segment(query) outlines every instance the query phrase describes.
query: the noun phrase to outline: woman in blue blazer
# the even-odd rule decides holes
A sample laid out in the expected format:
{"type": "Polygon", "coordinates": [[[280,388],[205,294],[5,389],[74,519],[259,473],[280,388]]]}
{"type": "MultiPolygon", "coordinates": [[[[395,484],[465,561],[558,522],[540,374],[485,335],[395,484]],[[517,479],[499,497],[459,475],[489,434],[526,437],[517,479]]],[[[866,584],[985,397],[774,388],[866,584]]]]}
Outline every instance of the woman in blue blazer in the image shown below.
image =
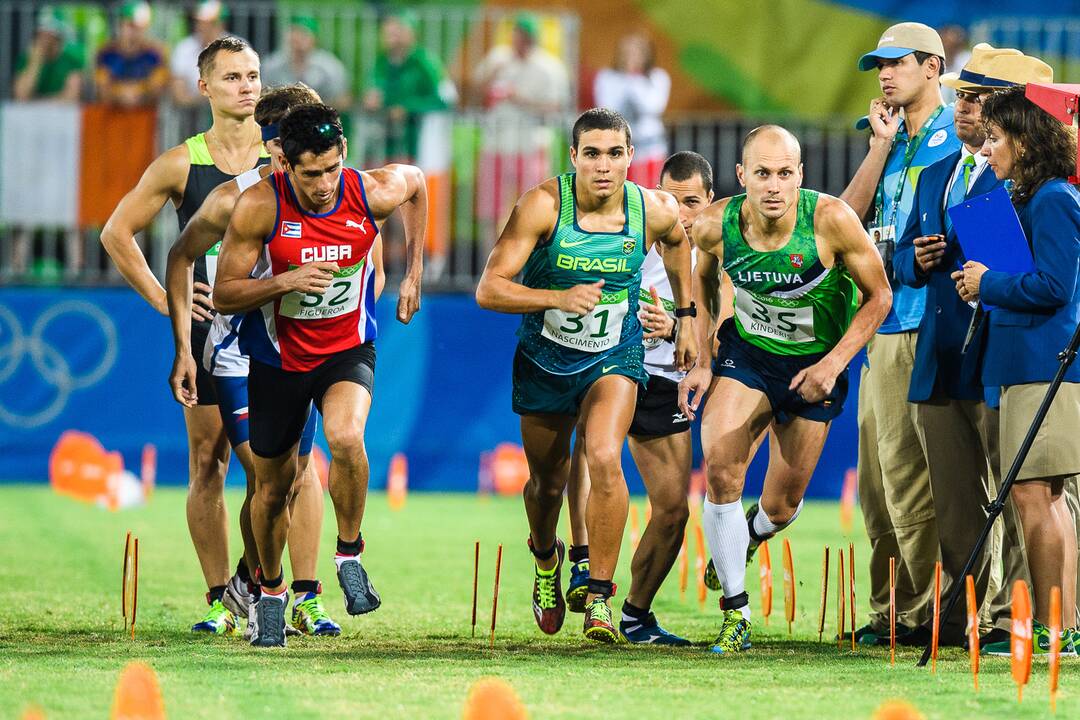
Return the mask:
{"type": "MultiPolygon", "coordinates": [[[[1072,130],[1026,99],[1023,86],[994,93],[983,102],[982,117],[989,131],[982,151],[996,177],[1013,181],[1012,198],[1034,258],[1035,271],[1023,273],[1000,273],[970,260],[953,276],[963,300],[981,300],[991,307],[982,376],[984,385],[1001,387],[1000,452],[1003,477],[1011,465],[1059,364],[1057,354],[1066,347],[1080,319],[1080,193],[1065,179],[1075,171],[1076,143],[1072,130]]],[[[1080,474],[1080,364],[1070,368],[1011,492],[1020,514],[1033,587],[1035,614],[1035,652],[1047,651],[1051,587],[1060,586],[1065,627],[1076,623],[1077,543],[1074,522],[1063,497],[1063,486],[1080,474]]],[[[1064,633],[1062,650],[1072,651],[1071,632],[1064,633]]]]}

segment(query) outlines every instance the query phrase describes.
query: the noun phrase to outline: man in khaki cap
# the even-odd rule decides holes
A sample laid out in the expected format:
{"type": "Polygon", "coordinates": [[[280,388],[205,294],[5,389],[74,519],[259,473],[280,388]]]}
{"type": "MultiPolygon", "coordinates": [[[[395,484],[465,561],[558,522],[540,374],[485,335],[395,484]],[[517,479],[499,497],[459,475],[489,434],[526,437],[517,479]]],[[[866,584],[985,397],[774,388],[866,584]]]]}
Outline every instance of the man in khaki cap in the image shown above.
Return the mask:
{"type": "Polygon", "coordinates": [[[917,23],[899,23],[884,31],[875,49],[859,58],[860,70],[876,70],[882,95],[871,103],[869,115],[856,126],[872,128],[869,151],[842,197],[866,221],[889,272],[893,291],[893,309],[867,347],[867,362],[861,370],[858,409],[859,443],[858,471],[860,502],[872,550],[869,569],[871,613],[868,624],[855,630],[856,638],[865,645],[889,642],[889,558],[896,557],[896,598],[899,641],[917,644],[930,639],[923,626],[929,618],[927,610],[939,544],[926,460],[915,429],[914,408],[906,402],[920,323],[925,306],[926,291],[898,284],[891,267],[895,241],[906,226],[921,170],[960,149],[954,130],[952,108],[943,104],[938,80],[946,62],[941,39],[931,27],[917,23]]]}
{"type": "Polygon", "coordinates": [[[876,49],[863,55],[859,61],[859,70],[866,71],[876,68],[879,60],[895,60],[916,52],[926,53],[944,59],[945,53],[940,36],[933,28],[918,22],[904,22],[889,27],[881,36],[876,49]]]}
{"type": "MultiPolygon", "coordinates": [[[[909,219],[898,240],[894,262],[898,279],[909,288],[926,288],[928,304],[920,325],[908,397],[915,414],[915,429],[927,462],[943,567],[943,595],[963,580],[962,569],[983,527],[985,515],[972,509],[984,506],[999,487],[998,413],[985,402],[979,364],[984,334],[980,315],[958,297],[949,273],[964,261],[947,209],[973,196],[990,192],[1002,184],[986,167],[986,158],[979,153],[986,136],[981,119],[982,99],[993,89],[1025,81],[1037,65],[1048,66],[1015,50],[978,44],[965,68],[942,77],[942,84],[955,89],[954,126],[961,148],[925,169],[921,175],[909,219]]],[[[972,568],[977,593],[994,628],[982,638],[985,645],[1009,640],[1011,586],[1016,579],[1028,579],[1023,559],[1016,510],[1009,504],[992,546],[972,568]],[[1001,578],[993,571],[1002,563],[1001,578]]],[[[959,607],[948,617],[942,618],[941,637],[945,644],[962,644],[966,622],[965,612],[959,607]]]]}

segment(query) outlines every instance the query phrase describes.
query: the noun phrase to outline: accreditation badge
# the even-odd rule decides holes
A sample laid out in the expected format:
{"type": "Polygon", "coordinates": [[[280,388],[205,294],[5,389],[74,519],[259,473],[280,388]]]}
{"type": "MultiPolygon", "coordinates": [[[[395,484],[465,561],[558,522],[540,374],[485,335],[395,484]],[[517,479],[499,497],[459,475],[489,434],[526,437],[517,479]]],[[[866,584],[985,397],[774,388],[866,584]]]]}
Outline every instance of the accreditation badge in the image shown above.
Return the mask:
{"type": "Polygon", "coordinates": [[[895,225],[870,226],[867,231],[871,240],[878,252],[881,258],[887,274],[891,282],[894,276],[892,266],[892,262],[895,245],[895,225]]]}

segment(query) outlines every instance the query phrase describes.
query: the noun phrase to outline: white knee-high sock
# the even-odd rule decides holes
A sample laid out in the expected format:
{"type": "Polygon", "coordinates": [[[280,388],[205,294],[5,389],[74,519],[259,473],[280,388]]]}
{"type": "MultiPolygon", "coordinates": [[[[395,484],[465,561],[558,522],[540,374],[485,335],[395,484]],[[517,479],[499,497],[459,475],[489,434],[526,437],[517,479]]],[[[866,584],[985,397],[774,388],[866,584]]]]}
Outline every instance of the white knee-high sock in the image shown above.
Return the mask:
{"type": "Polygon", "coordinates": [[[800,501],[797,507],[789,520],[782,524],[776,524],[772,522],[761,508],[759,503],[757,512],[752,521],[754,531],[758,537],[768,539],[781,530],[793,524],[801,512],[803,505],[803,501],[800,501]]]}
{"type": "MultiPolygon", "coordinates": [[[[705,498],[702,519],[704,533],[717,575],[722,585],[725,598],[731,598],[745,593],[746,561],[746,554],[749,544],[749,532],[740,501],[723,504],[715,504],[705,498]]],[[[749,604],[739,608],[745,617],[750,615],[749,604]]]]}

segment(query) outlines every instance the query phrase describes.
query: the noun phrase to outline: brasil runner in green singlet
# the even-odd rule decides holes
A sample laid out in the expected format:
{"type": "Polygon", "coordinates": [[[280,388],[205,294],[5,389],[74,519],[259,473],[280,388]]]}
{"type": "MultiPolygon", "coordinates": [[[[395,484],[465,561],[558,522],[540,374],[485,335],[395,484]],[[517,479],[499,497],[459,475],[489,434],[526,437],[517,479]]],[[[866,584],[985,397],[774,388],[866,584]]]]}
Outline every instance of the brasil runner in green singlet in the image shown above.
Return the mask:
{"type": "Polygon", "coordinates": [[[659,241],[679,318],[675,356],[676,366],[687,370],[697,356],[692,321],[690,248],[673,196],[626,182],[626,171],[633,154],[629,126],[619,114],[604,108],[584,112],[573,125],[570,154],[576,172],[545,181],[520,198],[493,251],[476,291],[477,302],[486,309],[523,315],[514,367],[513,410],[521,416],[522,440],[531,473],[524,494],[530,529],[529,544],[536,560],[533,594],[533,614],[544,633],[555,634],[561,627],[567,610],[560,583],[564,546],[555,533],[570,464],[570,441],[579,418],[592,487],[586,512],[591,564],[584,627],[586,638],[613,643],[617,638],[609,604],[628,508],[628,494],[621,468],[621,452],[634,413],[638,385],[645,382],[641,325],[637,314],[640,289],[640,267],[649,249],[659,241]],[[523,283],[513,281],[524,270],[523,283]]]}
{"type": "MultiPolygon", "coordinates": [[[[168,316],[165,290],[153,274],[134,236],[147,228],[168,200],[176,207],[181,230],[215,186],[269,160],[263,151],[260,131],[252,116],[261,90],[259,57],[245,41],[227,35],[212,42],[199,54],[200,91],[208,100],[214,122],[208,131],[164,152],[148,166],[136,187],[121,200],[102,232],[101,241],[124,278],[157,311],[168,316]]],[[[211,378],[205,371],[198,379],[199,405],[183,408],[188,437],[190,478],[187,502],[187,523],[208,589],[206,616],[191,629],[196,632],[230,634],[236,631],[235,605],[230,610],[225,589],[230,582],[230,562],[228,544],[228,520],[223,497],[224,481],[230,453],[211,378]]],[[[206,260],[212,266],[217,256],[211,256],[198,265],[192,308],[192,337],[204,340],[212,312],[206,260]]],[[[237,586],[249,569],[242,559],[232,585],[237,586]]],[[[202,358],[202,346],[191,346],[197,362],[202,358]]],[[[257,559],[254,547],[246,547],[245,556],[257,559]]]]}
{"type": "Polygon", "coordinates": [[[847,365],[883,322],[891,303],[891,293],[881,260],[854,211],[837,198],[802,189],[801,148],[793,135],[779,126],[762,126],[747,135],[736,174],[747,193],[715,202],[696,221],[692,233],[698,248],[695,294],[704,306],[706,318],[699,321],[704,347],[711,347],[710,327],[718,309],[718,270],[721,266],[735,287],[734,316],[718,330],[719,348],[714,360],[704,351],[680,388],[685,413],[694,414],[707,390],[710,396],[703,411],[702,440],[708,471],[702,523],[715,572],[724,593],[722,626],[711,651],[734,654],[750,647],[750,618],[744,568],[758,545],[792,523],[801,509],[803,495],[819,457],[832,419],[840,413],[847,390],[847,365]],[[769,462],[761,499],[744,515],[741,500],[745,476],[758,437],[771,424],[769,462]]]}

